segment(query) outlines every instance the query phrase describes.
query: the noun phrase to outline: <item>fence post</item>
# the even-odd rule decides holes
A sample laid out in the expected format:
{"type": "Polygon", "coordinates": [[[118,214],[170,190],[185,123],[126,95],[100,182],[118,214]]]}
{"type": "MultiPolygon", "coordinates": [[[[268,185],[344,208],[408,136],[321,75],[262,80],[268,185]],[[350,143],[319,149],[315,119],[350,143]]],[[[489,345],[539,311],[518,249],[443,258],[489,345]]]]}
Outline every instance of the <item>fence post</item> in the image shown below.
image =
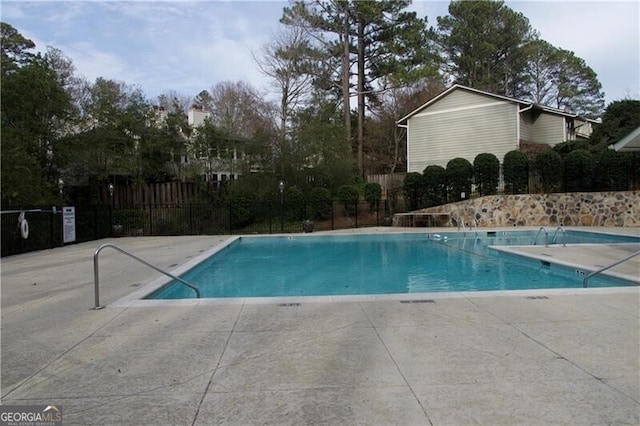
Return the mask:
{"type": "Polygon", "coordinates": [[[152,205],[150,201],[149,206],[149,236],[153,236],[153,220],[152,209],[152,205]]]}
{"type": "Polygon", "coordinates": [[[355,204],[355,224],[356,230],[358,227],[358,211],[359,201],[356,201],[355,204]]]}
{"type": "Polygon", "coordinates": [[[53,213],[54,207],[52,207],[52,209],[50,217],[50,248],[53,248],[54,246],[54,231],[55,227],[54,222],[55,224],[54,215],[54,211],[53,213]]]}
{"type": "Polygon", "coordinates": [[[379,201],[381,200],[376,200],[376,226],[379,226],[379,201]]]}
{"type": "Polygon", "coordinates": [[[270,200],[268,203],[269,213],[268,218],[269,216],[269,234],[272,234],[272,203],[270,200]]]}
{"type": "Polygon", "coordinates": [[[188,204],[189,210],[189,231],[192,236],[193,234],[193,227],[192,208],[192,203],[190,203],[188,204]]]}
{"type": "Polygon", "coordinates": [[[331,229],[334,230],[334,204],[335,204],[332,200],[331,207],[331,229]]]}
{"type": "Polygon", "coordinates": [[[98,232],[98,206],[96,205],[95,204],[93,209],[94,227],[94,232],[93,239],[95,240],[99,239],[98,232]]]}

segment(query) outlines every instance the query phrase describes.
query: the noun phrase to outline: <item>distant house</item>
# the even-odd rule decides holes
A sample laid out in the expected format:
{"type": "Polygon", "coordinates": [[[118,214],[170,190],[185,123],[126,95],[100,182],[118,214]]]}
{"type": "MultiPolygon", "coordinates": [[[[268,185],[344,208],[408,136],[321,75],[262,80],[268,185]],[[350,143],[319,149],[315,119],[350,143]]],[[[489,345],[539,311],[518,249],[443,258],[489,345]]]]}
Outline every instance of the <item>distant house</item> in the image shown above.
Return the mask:
{"type": "MultiPolygon", "coordinates": [[[[222,182],[237,179],[242,173],[242,171],[245,167],[245,146],[250,141],[241,137],[228,135],[225,139],[223,144],[225,148],[212,148],[205,152],[201,152],[193,153],[195,158],[190,159],[200,164],[202,176],[206,182],[210,183],[214,188],[218,188],[222,182]]],[[[194,106],[188,110],[188,123],[194,130],[192,138],[197,135],[197,128],[204,125],[206,119],[210,117],[210,113],[199,106],[194,106]]],[[[254,172],[258,169],[252,165],[249,171],[254,172]]],[[[185,158],[184,163],[190,162],[188,158],[185,158]]]]}
{"type": "Polygon", "coordinates": [[[596,122],[561,110],[486,92],[459,85],[455,85],[450,88],[398,121],[398,126],[407,127],[407,172],[422,172],[428,165],[439,165],[445,168],[448,161],[457,157],[462,157],[472,162],[479,153],[492,153],[502,162],[504,156],[508,151],[520,149],[527,150],[546,145],[551,146],[570,140],[588,139],[596,122]]]}

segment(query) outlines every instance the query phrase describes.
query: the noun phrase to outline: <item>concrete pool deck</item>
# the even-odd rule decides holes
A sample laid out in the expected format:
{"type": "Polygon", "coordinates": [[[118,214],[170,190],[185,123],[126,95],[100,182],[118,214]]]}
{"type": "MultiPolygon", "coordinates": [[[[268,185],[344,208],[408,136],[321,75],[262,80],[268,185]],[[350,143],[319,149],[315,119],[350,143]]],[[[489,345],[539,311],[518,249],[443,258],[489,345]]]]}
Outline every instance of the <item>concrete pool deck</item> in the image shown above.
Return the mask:
{"type": "MultiPolygon", "coordinates": [[[[115,307],[109,305],[161,275],[116,252],[107,250],[100,255],[101,300],[109,306],[93,311],[93,253],[100,244],[110,241],[169,271],[229,238],[220,235],[189,237],[145,237],[95,241],[1,259],[1,335],[2,403],[14,405],[42,404],[63,406],[64,424],[470,424],[640,424],[640,287],[472,294],[435,297],[423,303],[402,303],[398,299],[279,305],[275,303],[145,307],[141,306],[115,307]]],[[[589,253],[569,246],[554,256],[590,269],[616,254],[608,246],[589,253]]],[[[423,229],[374,228],[354,232],[427,232],[423,229]]],[[[625,265],[630,276],[640,273],[640,259],[635,258],[625,265]]],[[[640,229],[612,228],[606,231],[639,234],[640,229]]]]}

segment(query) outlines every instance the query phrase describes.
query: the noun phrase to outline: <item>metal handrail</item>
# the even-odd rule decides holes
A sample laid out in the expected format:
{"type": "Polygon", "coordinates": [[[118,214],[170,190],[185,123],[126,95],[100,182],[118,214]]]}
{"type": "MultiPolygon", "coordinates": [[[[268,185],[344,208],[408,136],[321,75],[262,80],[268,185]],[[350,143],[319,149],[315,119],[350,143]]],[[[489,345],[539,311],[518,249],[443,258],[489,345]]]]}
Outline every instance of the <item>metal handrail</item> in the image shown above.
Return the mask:
{"type": "Polygon", "coordinates": [[[539,233],[542,231],[544,231],[545,237],[545,247],[548,247],[548,234],[547,230],[543,227],[540,227],[537,233],[533,242],[533,245],[537,245],[537,241],[539,233]]]}
{"type": "Polygon", "coordinates": [[[472,225],[471,228],[475,230],[475,236],[478,237],[479,237],[478,228],[478,223],[475,217],[473,217],[472,216],[470,225],[472,225]]]}
{"type": "Polygon", "coordinates": [[[586,276],[583,280],[583,288],[587,288],[587,283],[589,279],[590,278],[603,272],[624,262],[638,255],[640,255],[640,250],[638,250],[630,255],[613,263],[609,265],[592,272],[586,276]]]}
{"type": "Polygon", "coordinates": [[[199,289],[193,285],[178,277],[161,269],[150,263],[113,244],[108,243],[100,246],[95,252],[93,257],[94,271],[94,282],[95,304],[94,310],[103,309],[99,302],[99,275],[98,256],[101,251],[106,248],[112,248],[132,258],[157,271],[171,278],[180,282],[190,288],[195,292],[197,298],[202,298],[199,289]]]}
{"type": "Polygon", "coordinates": [[[555,231],[551,240],[551,244],[553,244],[555,243],[555,239],[557,235],[558,230],[560,230],[562,232],[563,238],[563,247],[566,247],[566,233],[563,227],[562,226],[558,226],[555,231]]]}
{"type": "Polygon", "coordinates": [[[461,226],[464,233],[462,234],[466,236],[466,230],[463,218],[462,217],[458,215],[456,218],[457,226],[459,232],[460,228],[461,226]]]}

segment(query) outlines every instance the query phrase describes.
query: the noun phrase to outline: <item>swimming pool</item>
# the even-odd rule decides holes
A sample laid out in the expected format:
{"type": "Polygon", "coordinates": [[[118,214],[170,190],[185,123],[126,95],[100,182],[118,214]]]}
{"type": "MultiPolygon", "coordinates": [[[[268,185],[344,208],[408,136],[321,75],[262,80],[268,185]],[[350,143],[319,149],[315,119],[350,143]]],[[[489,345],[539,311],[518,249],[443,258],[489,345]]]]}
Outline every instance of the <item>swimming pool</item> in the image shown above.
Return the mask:
{"type": "MultiPolygon", "coordinates": [[[[200,288],[203,298],[266,297],[343,295],[407,294],[412,293],[563,288],[582,288],[582,277],[562,268],[555,268],[502,255],[490,247],[504,245],[532,245],[537,231],[471,233],[356,235],[316,235],[268,237],[242,237],[180,276],[200,288]]],[[[584,243],[640,243],[640,238],[581,232],[566,231],[567,244],[584,243]]],[[[179,283],[169,283],[144,298],[151,299],[182,299],[194,297],[192,291],[179,283]]],[[[599,275],[589,282],[590,287],[622,286],[635,284],[599,275]]],[[[561,242],[561,236],[556,236],[556,242],[561,242]]]]}

